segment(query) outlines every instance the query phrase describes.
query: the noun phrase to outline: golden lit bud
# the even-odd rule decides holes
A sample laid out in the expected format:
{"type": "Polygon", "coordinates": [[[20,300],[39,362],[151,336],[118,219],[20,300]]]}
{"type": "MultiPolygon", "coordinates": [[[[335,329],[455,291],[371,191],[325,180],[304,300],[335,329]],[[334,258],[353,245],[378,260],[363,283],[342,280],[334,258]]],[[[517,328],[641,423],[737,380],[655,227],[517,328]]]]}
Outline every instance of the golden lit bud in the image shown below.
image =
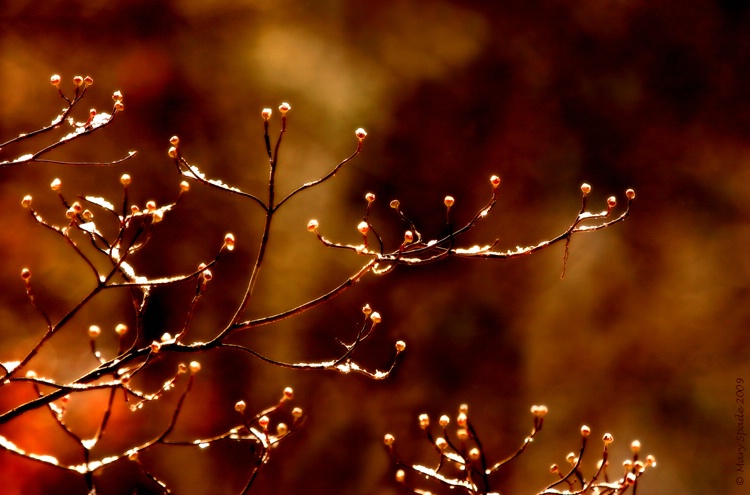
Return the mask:
{"type": "Polygon", "coordinates": [[[617,202],[615,196],[610,196],[607,200],[607,204],[608,208],[613,208],[616,206],[617,202]]]}
{"type": "Polygon", "coordinates": [[[99,326],[95,325],[91,325],[88,330],[88,334],[91,339],[96,339],[101,333],[101,329],[99,326]]]}
{"type": "Polygon", "coordinates": [[[400,205],[400,201],[395,199],[390,202],[390,207],[394,209],[398,209],[400,205]]]}
{"type": "Polygon", "coordinates": [[[365,306],[363,306],[362,311],[365,315],[370,315],[372,312],[373,311],[369,304],[365,304],[365,306]]]}
{"type": "Polygon", "coordinates": [[[302,417],[303,413],[303,412],[302,408],[298,407],[295,407],[292,411],[292,415],[294,418],[298,418],[302,417]]]}
{"type": "Polygon", "coordinates": [[[261,115],[264,121],[268,121],[271,117],[272,113],[272,109],[268,108],[264,108],[261,113],[261,115]]]}
{"type": "Polygon", "coordinates": [[[357,227],[358,231],[364,235],[369,231],[369,226],[367,222],[363,221],[359,223],[357,227]]]}
{"type": "Polygon", "coordinates": [[[446,415],[442,415],[439,419],[439,423],[441,427],[445,428],[450,422],[450,418],[446,415]]]}
{"type": "Polygon", "coordinates": [[[490,181],[493,187],[493,188],[497,188],[500,185],[501,181],[500,177],[496,175],[492,175],[494,176],[491,176],[490,181]]]}
{"type": "Polygon", "coordinates": [[[126,324],[120,323],[115,327],[115,331],[117,335],[121,337],[128,333],[128,328],[126,324]]]}
{"type": "Polygon", "coordinates": [[[535,416],[533,417],[542,418],[547,414],[548,410],[546,406],[542,405],[535,405],[531,407],[531,413],[535,416]]]}
{"type": "Polygon", "coordinates": [[[479,459],[480,455],[480,453],[479,449],[475,447],[476,448],[472,448],[469,452],[469,457],[471,460],[475,460],[479,459]]]}
{"type": "Polygon", "coordinates": [[[279,110],[282,114],[282,115],[287,113],[287,112],[291,110],[291,105],[285,102],[284,102],[279,106],[279,110]]]}
{"type": "Polygon", "coordinates": [[[635,199],[636,194],[634,190],[632,189],[627,189],[625,194],[628,200],[632,200],[635,199]]]}
{"type": "Polygon", "coordinates": [[[83,81],[85,85],[86,86],[90,86],[94,83],[93,78],[89,77],[91,76],[86,76],[83,81]]]}
{"type": "Polygon", "coordinates": [[[128,186],[131,184],[131,176],[128,174],[123,174],[120,179],[120,181],[122,185],[127,187],[128,186]]]}
{"type": "Polygon", "coordinates": [[[224,239],[224,243],[226,247],[229,251],[233,250],[235,246],[235,238],[233,234],[231,233],[227,233],[224,239]]]}
{"type": "Polygon", "coordinates": [[[444,199],[444,203],[446,207],[450,208],[454,203],[455,201],[453,197],[451,196],[446,196],[444,199]]]}
{"type": "Polygon", "coordinates": [[[370,203],[374,202],[376,198],[375,194],[371,193],[367,193],[365,196],[365,200],[366,199],[368,203],[370,203]]]}
{"type": "Polygon", "coordinates": [[[392,446],[395,441],[395,437],[391,434],[389,433],[385,435],[383,440],[385,445],[388,446],[392,446]]]}
{"type": "Polygon", "coordinates": [[[395,478],[397,482],[402,483],[405,481],[405,472],[403,469],[399,469],[396,473],[395,478]]]}
{"type": "Polygon", "coordinates": [[[313,219],[309,221],[307,225],[307,230],[311,232],[315,232],[317,229],[319,225],[317,220],[313,219]]]}
{"type": "Polygon", "coordinates": [[[179,141],[180,141],[178,136],[175,135],[171,137],[169,141],[171,145],[176,147],[177,146],[179,145],[179,141]]]}
{"type": "Polygon", "coordinates": [[[193,361],[189,363],[189,367],[190,371],[194,374],[200,371],[201,367],[200,363],[197,361],[193,361]]]}
{"type": "Polygon", "coordinates": [[[287,435],[289,430],[288,431],[288,426],[284,423],[279,423],[276,428],[276,432],[278,437],[281,438],[287,435]]]}
{"type": "Polygon", "coordinates": [[[21,203],[24,208],[28,208],[31,206],[32,200],[32,196],[28,195],[26,195],[22,200],[22,202],[21,203]]]}
{"type": "Polygon", "coordinates": [[[270,420],[268,417],[268,416],[263,415],[260,419],[259,417],[258,424],[265,430],[266,430],[269,424],[270,420]]]}
{"type": "Polygon", "coordinates": [[[395,347],[397,351],[399,353],[404,351],[406,346],[405,342],[401,340],[400,340],[396,342],[395,347]]]}
{"type": "Polygon", "coordinates": [[[581,435],[585,438],[589,436],[591,432],[590,427],[586,426],[588,425],[583,425],[581,428],[581,435]]]}
{"type": "Polygon", "coordinates": [[[422,429],[426,429],[429,425],[430,422],[429,417],[427,414],[424,413],[419,415],[419,422],[420,426],[422,429]]]}
{"type": "Polygon", "coordinates": [[[73,81],[76,87],[80,86],[82,84],[84,80],[82,76],[75,76],[73,79],[73,81]]]}
{"type": "Polygon", "coordinates": [[[581,192],[582,192],[584,196],[586,196],[590,193],[592,188],[591,187],[588,183],[583,183],[581,186],[581,192]]]}
{"type": "Polygon", "coordinates": [[[292,400],[294,395],[293,389],[290,387],[286,387],[283,392],[283,396],[284,400],[292,400]]]}
{"type": "Polygon", "coordinates": [[[21,277],[24,281],[28,281],[30,279],[31,275],[31,271],[27,268],[23,268],[21,273],[21,277]]]}
{"type": "Polygon", "coordinates": [[[447,440],[444,438],[440,437],[435,440],[435,444],[440,450],[444,450],[449,446],[447,440]]]}
{"type": "Polygon", "coordinates": [[[116,101],[114,108],[116,111],[123,111],[124,109],[124,105],[121,100],[120,101],[116,101]]]}
{"type": "Polygon", "coordinates": [[[53,86],[58,87],[61,81],[61,77],[59,75],[55,74],[56,75],[51,76],[50,81],[53,86]]]}
{"type": "Polygon", "coordinates": [[[57,191],[61,188],[62,184],[60,179],[59,178],[55,178],[50,185],[50,187],[53,191],[57,191]]]}
{"type": "Polygon", "coordinates": [[[641,447],[641,445],[639,441],[638,440],[634,440],[631,444],[631,449],[634,453],[638,453],[640,451],[641,447]]]}
{"type": "Polygon", "coordinates": [[[408,244],[409,243],[413,242],[413,237],[414,239],[413,232],[409,230],[406,230],[404,234],[404,242],[408,244]]]}
{"type": "Polygon", "coordinates": [[[469,435],[468,430],[464,428],[461,428],[457,430],[456,435],[458,439],[462,441],[466,441],[469,437],[469,435]]]}
{"type": "Polygon", "coordinates": [[[123,100],[123,96],[120,90],[113,92],[112,99],[116,102],[120,102],[123,100]]]}
{"type": "Polygon", "coordinates": [[[372,319],[373,324],[377,324],[381,322],[382,320],[381,315],[377,312],[373,312],[370,316],[371,321],[372,319]]]}
{"type": "Polygon", "coordinates": [[[177,148],[173,146],[169,148],[168,152],[168,156],[171,158],[177,158],[178,154],[177,148]]]}
{"type": "Polygon", "coordinates": [[[367,132],[362,128],[358,128],[355,132],[356,137],[361,141],[367,136],[367,132]]]}
{"type": "Polygon", "coordinates": [[[613,441],[613,436],[609,433],[605,433],[602,438],[603,442],[604,442],[605,446],[611,444],[613,441]]]}

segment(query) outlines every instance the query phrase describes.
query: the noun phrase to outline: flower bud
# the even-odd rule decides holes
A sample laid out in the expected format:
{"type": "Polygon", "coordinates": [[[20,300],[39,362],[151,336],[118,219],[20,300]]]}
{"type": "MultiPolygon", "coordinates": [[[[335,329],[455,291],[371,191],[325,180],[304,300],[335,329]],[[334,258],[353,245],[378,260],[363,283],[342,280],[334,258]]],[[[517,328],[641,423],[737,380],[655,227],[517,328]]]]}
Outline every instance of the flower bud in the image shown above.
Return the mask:
{"type": "Polygon", "coordinates": [[[588,183],[583,183],[581,186],[581,191],[584,196],[586,196],[590,193],[592,188],[591,187],[588,183]]]}
{"type": "Polygon", "coordinates": [[[375,194],[371,193],[367,193],[365,196],[365,200],[366,199],[368,203],[370,203],[374,202],[376,198],[375,194]]]}
{"type": "Polygon", "coordinates": [[[73,81],[76,87],[78,87],[82,84],[84,80],[82,76],[75,76],[73,79],[73,81]]]}
{"type": "Polygon", "coordinates": [[[355,132],[356,137],[361,141],[367,136],[367,132],[362,128],[358,128],[355,132]]]}
{"type": "Polygon", "coordinates": [[[179,374],[183,374],[187,372],[187,366],[183,363],[179,363],[178,366],[178,372],[179,374]]]}
{"type": "Polygon", "coordinates": [[[438,437],[435,441],[435,445],[441,450],[445,450],[449,445],[446,439],[441,437],[438,437]]]}
{"type": "Polygon", "coordinates": [[[115,102],[114,109],[117,111],[123,111],[124,109],[124,105],[121,100],[115,102]]]}
{"type": "Polygon", "coordinates": [[[122,92],[118,90],[113,93],[112,98],[115,102],[121,102],[123,99],[123,94],[121,93],[122,92]]]}
{"type": "Polygon", "coordinates": [[[365,306],[363,306],[362,311],[365,315],[370,315],[372,312],[373,311],[369,304],[365,304],[365,306]]]}
{"type": "Polygon", "coordinates": [[[369,231],[369,225],[367,222],[363,221],[359,223],[357,227],[358,231],[364,235],[369,231]]]}
{"type": "Polygon", "coordinates": [[[50,81],[53,86],[58,87],[61,82],[61,78],[59,75],[55,74],[56,75],[51,76],[50,81]]]}
{"type": "Polygon", "coordinates": [[[177,158],[178,154],[177,148],[173,146],[169,148],[168,152],[168,156],[171,158],[177,158]]]}
{"type": "Polygon", "coordinates": [[[442,415],[439,419],[439,425],[444,428],[450,423],[450,418],[446,415],[442,415]]]}
{"type": "Polygon", "coordinates": [[[231,233],[227,233],[224,239],[224,243],[226,247],[229,251],[233,250],[235,246],[235,238],[233,234],[231,233]]]}
{"type": "Polygon", "coordinates": [[[115,331],[117,335],[121,337],[128,333],[128,328],[126,324],[120,323],[115,327],[115,331]]]}
{"type": "Polygon", "coordinates": [[[180,141],[178,136],[175,135],[171,137],[169,141],[171,145],[176,147],[179,145],[179,141],[180,141]]]}
{"type": "Polygon", "coordinates": [[[446,196],[444,199],[444,203],[446,207],[450,208],[454,203],[455,201],[453,197],[451,196],[446,196]]]}
{"type": "Polygon", "coordinates": [[[578,459],[574,452],[571,452],[567,454],[566,459],[567,462],[572,465],[575,465],[578,459]]]}
{"type": "Polygon", "coordinates": [[[582,426],[581,427],[581,436],[585,438],[589,436],[591,432],[590,427],[586,426],[588,425],[584,425],[582,426]]]}
{"type": "Polygon", "coordinates": [[[32,200],[32,196],[28,195],[26,195],[22,200],[22,202],[21,203],[24,208],[28,208],[31,206],[32,200]]]}
{"type": "Polygon", "coordinates": [[[542,405],[535,405],[531,407],[531,413],[537,418],[542,418],[547,414],[548,410],[546,406],[542,405]]]}
{"type": "Polygon", "coordinates": [[[261,115],[264,121],[268,121],[271,117],[272,113],[272,109],[268,108],[264,108],[261,113],[261,115]]]}
{"type": "Polygon", "coordinates": [[[284,102],[279,106],[279,110],[282,115],[286,114],[291,108],[290,104],[284,102]]]}
{"type": "Polygon", "coordinates": [[[405,481],[405,472],[403,469],[399,469],[396,473],[395,478],[397,482],[402,483],[405,481]]]}
{"type": "Polygon", "coordinates": [[[462,441],[466,441],[469,437],[468,429],[464,428],[459,428],[456,433],[457,438],[462,441]]]}
{"type": "Polygon", "coordinates": [[[559,472],[559,467],[556,465],[558,464],[552,464],[550,467],[550,471],[551,473],[555,473],[559,472]]]}
{"type": "Polygon", "coordinates": [[[263,415],[260,419],[259,417],[258,424],[265,430],[266,430],[269,424],[270,420],[268,417],[268,416],[263,415]]]}
{"type": "Polygon", "coordinates": [[[200,371],[201,370],[201,366],[199,362],[197,361],[193,361],[189,363],[189,367],[190,371],[194,374],[200,371]]]}
{"type": "Polygon", "coordinates": [[[190,188],[190,184],[186,181],[181,181],[180,186],[180,190],[183,192],[188,192],[190,188]]]}
{"type": "Polygon", "coordinates": [[[399,352],[399,353],[404,351],[406,346],[405,342],[401,340],[400,340],[396,342],[395,347],[397,352],[399,352]]]}
{"type": "Polygon", "coordinates": [[[373,312],[370,316],[371,321],[372,319],[373,324],[377,324],[381,322],[382,320],[381,315],[377,312],[373,312]]]}
{"type": "Polygon", "coordinates": [[[313,219],[309,221],[307,225],[307,230],[311,232],[315,232],[317,229],[319,225],[317,220],[313,219]]]}
{"type": "Polygon", "coordinates": [[[423,413],[424,414],[420,414],[419,419],[420,428],[425,429],[428,427],[430,422],[429,417],[427,414],[423,413]]]}
{"type": "Polygon", "coordinates": [[[146,203],[146,208],[148,211],[153,213],[157,208],[155,201],[151,200],[146,203]]]}
{"type": "Polygon", "coordinates": [[[303,409],[299,407],[295,407],[292,411],[292,415],[294,418],[298,418],[302,417],[303,413],[303,409]]]}
{"type": "Polygon", "coordinates": [[[88,334],[91,339],[96,339],[101,333],[101,329],[99,326],[95,325],[91,325],[88,330],[88,334]]]}
{"type": "Polygon", "coordinates": [[[53,191],[57,191],[61,188],[62,184],[60,179],[59,178],[55,178],[50,185],[50,187],[53,191]]]}
{"type": "Polygon", "coordinates": [[[466,414],[462,412],[460,412],[457,417],[457,425],[463,427],[467,426],[468,419],[466,414]]]}
{"type": "Polygon", "coordinates": [[[500,185],[501,181],[500,177],[496,175],[492,175],[490,179],[491,185],[494,187],[492,188],[496,188],[500,185]]]}
{"type": "Polygon", "coordinates": [[[168,332],[164,332],[166,333],[163,333],[160,339],[161,343],[164,343],[169,341],[172,340],[172,335],[168,332]]]}
{"type": "Polygon", "coordinates": [[[628,485],[632,485],[634,484],[636,480],[636,476],[635,474],[631,472],[632,473],[628,473],[625,478],[625,484],[628,485]]]}
{"type": "Polygon", "coordinates": [[[649,454],[646,459],[646,465],[649,466],[656,466],[656,461],[655,456],[649,454]]]}
{"type": "Polygon", "coordinates": [[[468,414],[468,404],[461,404],[459,407],[459,413],[468,414]]]}
{"type": "Polygon", "coordinates": [[[395,199],[390,202],[389,206],[394,209],[398,209],[400,205],[400,204],[399,200],[395,199]]]}
{"type": "Polygon", "coordinates": [[[126,187],[130,185],[131,183],[131,176],[128,174],[123,174],[120,179],[121,184],[126,187]]]}
{"type": "Polygon", "coordinates": [[[150,345],[151,352],[155,354],[159,352],[160,352],[161,345],[159,342],[153,341],[150,345]]]}
{"type": "Polygon", "coordinates": [[[387,446],[392,446],[395,441],[395,437],[391,434],[389,433],[384,436],[384,444],[387,446]]]}
{"type": "Polygon", "coordinates": [[[634,440],[631,444],[631,449],[634,453],[638,453],[640,451],[641,447],[641,445],[639,441],[638,440],[634,440]]]}
{"type": "Polygon", "coordinates": [[[129,461],[136,461],[138,458],[138,452],[136,451],[129,453],[127,457],[129,461]]]}
{"type": "Polygon", "coordinates": [[[412,231],[408,230],[404,232],[404,242],[408,244],[409,243],[413,242],[413,235],[412,231]]]}
{"type": "Polygon", "coordinates": [[[469,452],[469,457],[471,460],[475,460],[479,459],[480,455],[480,452],[478,448],[474,447],[469,452]]]}
{"type": "Polygon", "coordinates": [[[23,268],[21,272],[21,277],[24,281],[28,281],[30,279],[31,275],[31,271],[27,268],[23,268]]]}
{"type": "Polygon", "coordinates": [[[36,372],[32,370],[30,370],[26,372],[26,378],[33,379],[37,378],[37,376],[38,376],[36,372]]]}
{"type": "Polygon", "coordinates": [[[607,205],[610,209],[615,207],[617,203],[616,198],[615,196],[610,196],[607,200],[607,205]]]}
{"type": "Polygon", "coordinates": [[[206,268],[206,269],[203,270],[201,274],[202,278],[206,281],[211,281],[213,276],[211,270],[206,268]]]}
{"type": "Polygon", "coordinates": [[[94,79],[89,76],[86,76],[83,81],[86,87],[93,85],[94,81],[92,80],[94,79]]]}
{"type": "Polygon", "coordinates": [[[288,426],[284,423],[278,423],[276,429],[276,433],[278,438],[282,438],[286,436],[287,435],[289,431],[288,426]]]}
{"type": "Polygon", "coordinates": [[[294,395],[293,389],[290,387],[286,387],[283,392],[283,396],[284,400],[292,400],[294,395]]]}
{"type": "Polygon", "coordinates": [[[613,441],[613,436],[609,433],[605,433],[602,438],[603,442],[604,442],[605,446],[611,444],[613,441]]]}
{"type": "Polygon", "coordinates": [[[625,194],[628,200],[632,200],[635,199],[636,194],[634,190],[632,189],[627,189],[625,194]]]}

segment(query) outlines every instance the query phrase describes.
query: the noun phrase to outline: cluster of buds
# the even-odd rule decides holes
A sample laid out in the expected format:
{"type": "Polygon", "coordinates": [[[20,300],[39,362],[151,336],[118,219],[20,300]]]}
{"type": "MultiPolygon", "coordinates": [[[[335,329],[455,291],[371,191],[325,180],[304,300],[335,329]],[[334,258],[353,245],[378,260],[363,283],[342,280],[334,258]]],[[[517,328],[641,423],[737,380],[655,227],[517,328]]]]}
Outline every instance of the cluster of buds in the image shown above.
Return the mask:
{"type": "MultiPolygon", "coordinates": [[[[532,441],[537,432],[541,429],[548,410],[546,406],[534,405],[531,409],[534,428],[518,450],[503,461],[490,464],[474,429],[469,422],[467,405],[463,403],[454,419],[447,415],[440,416],[437,422],[441,433],[438,437],[431,433],[431,419],[426,413],[418,415],[418,424],[439,457],[436,467],[408,464],[397,458],[395,451],[396,437],[388,432],[382,439],[397,467],[395,478],[398,483],[408,485],[408,471],[451,489],[460,488],[467,493],[475,495],[491,493],[491,475],[495,473],[504,465],[521,454],[532,441]],[[455,420],[455,432],[448,431],[455,420]]],[[[614,441],[612,435],[607,433],[602,436],[603,450],[597,473],[587,481],[580,469],[581,460],[592,430],[586,424],[580,428],[583,442],[579,455],[572,452],[565,457],[570,467],[563,472],[557,464],[552,465],[549,471],[558,476],[558,480],[539,493],[545,494],[574,493],[578,494],[613,493],[623,494],[631,486],[635,485],[639,476],[650,466],[655,466],[656,462],[654,456],[649,456],[643,461],[639,460],[640,442],[635,441],[630,445],[634,457],[624,463],[625,473],[618,482],[610,483],[606,474],[609,445],[614,441]],[[565,483],[566,490],[562,491],[554,487],[565,483]]],[[[430,492],[407,485],[410,492],[426,494],[430,492]]]]}

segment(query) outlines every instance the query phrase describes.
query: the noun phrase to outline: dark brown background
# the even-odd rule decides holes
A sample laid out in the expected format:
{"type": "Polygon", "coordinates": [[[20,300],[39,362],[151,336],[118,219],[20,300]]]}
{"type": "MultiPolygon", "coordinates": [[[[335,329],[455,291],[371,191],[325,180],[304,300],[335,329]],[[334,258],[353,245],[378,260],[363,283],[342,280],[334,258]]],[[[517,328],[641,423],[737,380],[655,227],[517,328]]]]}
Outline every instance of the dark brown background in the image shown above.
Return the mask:
{"type": "MultiPolygon", "coordinates": [[[[452,414],[465,401],[487,448],[499,458],[512,451],[529,430],[531,404],[544,403],[551,409],[544,431],[522,458],[499,477],[501,493],[533,493],[551,481],[547,467],[578,447],[580,424],[590,424],[596,437],[612,431],[617,466],[635,437],[659,462],[639,486],[638,495],[744,493],[735,483],[735,378],[750,380],[748,361],[748,183],[750,179],[750,23],[745,2],[601,0],[526,2],[414,1],[184,1],[39,2],[16,0],[0,12],[0,131],[4,139],[48,123],[62,106],[48,80],[58,72],[69,89],[73,75],[91,75],[96,80],[82,109],[108,109],[114,89],[124,92],[126,111],[110,128],[58,152],[58,159],[114,159],[135,148],[140,156],[112,169],[36,165],[0,171],[0,209],[3,213],[0,360],[19,359],[44,329],[26,301],[18,272],[31,267],[40,303],[58,318],[90,288],[85,267],[61,241],[31,222],[19,204],[28,192],[46,219],[61,225],[64,213],[46,185],[59,176],[66,195],[103,195],[117,202],[120,174],[131,173],[133,200],[173,201],[180,180],[166,155],[170,135],[180,135],[184,154],[212,176],[262,195],[266,176],[260,109],[288,100],[293,107],[282,153],[279,187],[283,192],[321,175],[355,148],[354,128],[368,129],[365,152],[329,183],[296,199],[280,217],[250,316],[274,313],[332,288],[356,269],[358,258],[322,248],[304,228],[314,216],[328,238],[355,243],[366,191],[377,194],[375,224],[395,243],[403,230],[386,204],[395,197],[430,237],[441,234],[444,195],[454,195],[456,219],[469,219],[489,196],[488,176],[503,176],[501,200],[494,214],[466,240],[469,245],[499,239],[505,248],[534,243],[563,231],[578,210],[580,182],[592,183],[594,206],[632,186],[638,193],[633,216],[618,227],[573,240],[567,275],[561,282],[562,246],[509,263],[458,260],[367,279],[335,302],[291,322],[237,338],[274,358],[295,361],[327,360],[340,351],[334,340],[354,333],[365,302],[381,312],[384,322],[358,358],[370,368],[386,365],[396,338],[408,341],[398,372],[384,383],[328,373],[292,373],[225,352],[200,357],[204,368],[174,436],[212,435],[236,421],[233,402],[243,398],[253,410],[271,404],[285,386],[293,386],[310,419],[307,428],[280,448],[253,488],[261,494],[397,494],[381,436],[393,432],[403,456],[424,463],[431,457],[415,421],[420,412],[452,414]]],[[[163,223],[148,249],[133,262],[144,275],[161,276],[187,272],[214,254],[227,230],[236,234],[239,248],[222,262],[195,319],[194,339],[207,339],[229,319],[256,251],[262,218],[254,205],[194,186],[182,207],[163,223]]],[[[246,453],[229,445],[206,449],[158,449],[141,457],[177,493],[237,493],[246,476],[246,453]]],[[[73,378],[91,363],[85,331],[92,322],[110,330],[129,317],[124,293],[101,296],[48,345],[31,367],[59,379],[73,378]]],[[[3,493],[85,493],[80,479],[0,452],[3,493]]],[[[29,451],[56,455],[64,464],[81,462],[67,440],[41,412],[0,428],[0,433],[29,451]]],[[[147,323],[153,338],[180,327],[192,286],[156,291],[147,323]]],[[[111,443],[101,446],[101,456],[164,425],[165,413],[115,411],[111,443]]],[[[100,484],[105,494],[150,493],[150,486],[127,461],[103,470],[100,484]]],[[[73,400],[70,419],[87,437],[86,420],[96,418],[104,397],[92,393],[73,400]]],[[[31,394],[17,385],[0,395],[3,409],[31,394]]],[[[4,160],[27,150],[0,151],[4,160]]]]}

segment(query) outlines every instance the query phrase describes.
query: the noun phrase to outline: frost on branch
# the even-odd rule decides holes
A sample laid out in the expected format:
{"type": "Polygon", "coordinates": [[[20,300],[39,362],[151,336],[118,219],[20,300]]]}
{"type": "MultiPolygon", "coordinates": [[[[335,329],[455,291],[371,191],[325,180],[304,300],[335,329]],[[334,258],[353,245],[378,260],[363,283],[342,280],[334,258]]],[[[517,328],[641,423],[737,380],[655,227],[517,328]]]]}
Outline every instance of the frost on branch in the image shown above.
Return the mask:
{"type": "MultiPolygon", "coordinates": [[[[186,403],[203,401],[191,395],[196,380],[206,379],[204,356],[218,352],[251,358],[272,366],[302,371],[328,371],[380,380],[390,377],[406,348],[405,340],[397,340],[383,369],[367,369],[357,360],[371,335],[390,324],[388,316],[365,304],[349,335],[338,338],[339,352],[320,361],[288,362],[263,354],[235,336],[303,314],[350,289],[368,273],[386,274],[398,266],[410,266],[439,261],[449,257],[507,259],[528,255],[562,241],[566,261],[572,236],[609,227],[627,218],[635,192],[627,189],[625,210],[614,217],[618,199],[610,197],[601,211],[589,211],[587,202],[592,186],[583,184],[581,206],[567,230],[535,245],[502,250],[495,241],[483,246],[462,245],[463,236],[489,215],[497,201],[501,178],[490,176],[490,199],[462,226],[454,228],[454,205],[464,201],[447,195],[443,200],[447,235],[431,238],[423,233],[396,199],[389,204],[396,221],[404,224],[403,235],[391,243],[381,237],[374,216],[378,203],[375,193],[365,193],[365,214],[351,225],[355,243],[334,243],[322,237],[320,222],[311,219],[306,226],[325,246],[349,251],[365,258],[364,264],[336,286],[300,305],[291,305],[273,314],[257,315],[258,286],[279,210],[303,192],[331,179],[362,151],[367,132],[361,128],[354,130],[353,152],[318,178],[288,188],[286,196],[279,195],[276,182],[280,151],[292,107],[286,102],[278,107],[280,118],[269,108],[261,110],[262,142],[268,159],[265,191],[251,192],[208,176],[187,159],[190,144],[173,135],[162,161],[172,163],[178,174],[171,202],[160,204],[153,200],[135,205],[130,195],[147,182],[124,172],[119,178],[120,198],[106,198],[98,194],[72,195],[60,179],[51,179],[48,193],[59,200],[59,210],[47,220],[26,194],[20,201],[32,220],[81,261],[82,273],[78,280],[86,294],[60,315],[53,315],[36,297],[35,288],[49,283],[44,274],[32,276],[32,269],[19,267],[26,298],[39,317],[40,333],[28,348],[5,350],[0,363],[0,390],[11,384],[32,390],[34,397],[0,410],[0,424],[8,424],[31,411],[44,411],[77,448],[78,461],[67,465],[50,453],[31,452],[18,445],[15,438],[0,437],[0,448],[23,459],[79,474],[93,494],[104,467],[117,461],[131,462],[165,494],[170,488],[153,473],[140,454],[158,446],[188,446],[203,451],[220,442],[242,442],[253,454],[243,494],[251,487],[259,469],[271,459],[273,450],[306,422],[301,407],[287,412],[283,406],[295,396],[291,388],[285,388],[277,404],[257,412],[247,397],[234,401],[235,426],[209,435],[184,436],[181,423],[186,403]],[[191,200],[192,184],[246,200],[263,214],[262,232],[257,239],[236,238],[230,231],[221,239],[206,239],[213,247],[213,258],[193,260],[192,270],[157,278],[145,275],[136,255],[168,256],[172,253],[151,252],[149,241],[183,203],[191,200]],[[254,256],[246,266],[234,267],[233,275],[243,279],[243,293],[231,299],[236,306],[215,320],[226,323],[202,330],[211,337],[199,342],[192,329],[197,312],[218,309],[205,307],[204,296],[222,275],[217,264],[236,261],[231,253],[249,244],[254,256]],[[90,367],[74,379],[39,375],[33,370],[43,348],[54,345],[53,337],[63,332],[81,332],[90,367]],[[137,415],[163,407],[169,413],[159,432],[145,441],[136,441],[114,454],[101,452],[101,438],[119,433],[109,422],[118,401],[125,401],[133,425],[144,421],[137,415]],[[173,328],[161,328],[156,337],[147,335],[145,323],[154,291],[188,285],[191,294],[173,328]],[[101,294],[114,291],[124,293],[130,302],[112,326],[91,320],[77,327],[86,318],[88,305],[101,294]],[[83,435],[70,419],[70,406],[96,390],[107,394],[106,406],[95,417],[92,434],[83,435]],[[149,384],[143,377],[182,357],[162,384],[149,384]],[[280,119],[276,142],[271,139],[270,128],[280,119]]],[[[491,476],[525,449],[542,426],[547,408],[535,405],[533,431],[511,457],[491,465],[468,418],[468,409],[463,406],[455,419],[456,433],[449,435],[450,417],[440,418],[441,436],[432,438],[426,414],[419,420],[439,458],[435,466],[408,465],[398,460],[397,480],[410,486],[408,470],[441,484],[470,493],[490,493],[491,476]]],[[[73,97],[66,96],[59,75],[49,80],[67,105],[50,125],[7,141],[0,148],[50,135],[57,129],[68,127],[52,144],[41,144],[37,151],[0,164],[0,168],[31,163],[84,164],[46,159],[47,152],[105,128],[125,109],[121,92],[114,93],[111,113],[90,109],[83,118],[73,117],[74,109],[94,83],[90,77],[74,77],[73,97]]],[[[637,451],[622,481],[610,483],[606,476],[607,441],[604,448],[602,468],[591,478],[585,478],[579,468],[587,436],[567,475],[563,474],[542,493],[585,493],[596,488],[602,493],[636,484],[648,461],[638,464],[637,451]]],[[[95,165],[116,165],[136,155],[132,151],[124,158],[95,165]]],[[[384,441],[393,455],[395,437],[388,435],[384,441]]],[[[190,237],[196,226],[188,225],[183,231],[190,237]]],[[[83,354],[67,348],[65,353],[83,354]]]]}

